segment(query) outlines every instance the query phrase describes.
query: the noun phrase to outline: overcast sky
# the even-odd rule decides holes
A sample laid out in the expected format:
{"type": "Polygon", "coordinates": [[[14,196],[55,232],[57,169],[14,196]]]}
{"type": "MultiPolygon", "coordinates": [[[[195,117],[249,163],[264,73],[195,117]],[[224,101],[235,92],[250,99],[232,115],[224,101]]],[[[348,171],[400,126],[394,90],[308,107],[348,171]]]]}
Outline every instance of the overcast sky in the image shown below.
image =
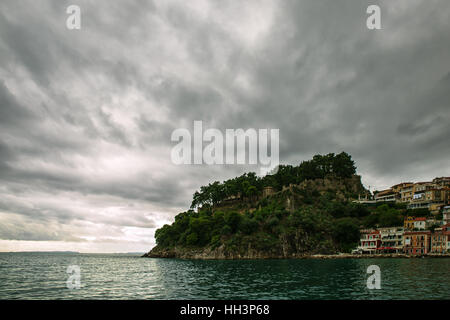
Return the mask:
{"type": "Polygon", "coordinates": [[[148,251],[154,244],[154,229],[171,222],[176,214],[187,209],[194,191],[208,182],[230,178],[250,169],[243,166],[174,165],[171,161],[171,132],[178,127],[192,129],[194,120],[202,120],[205,128],[280,128],[280,163],[297,164],[315,154],[346,151],[353,156],[366,188],[381,189],[402,181],[422,181],[450,174],[450,3],[446,0],[348,1],[344,0],[264,1],[58,1],[6,0],[0,2],[0,251],[43,250],[70,250],[88,252],[148,251]],[[366,9],[369,4],[380,4],[382,30],[368,30],[366,9]],[[81,30],[68,30],[66,9],[71,3],[81,7],[81,30]]]}

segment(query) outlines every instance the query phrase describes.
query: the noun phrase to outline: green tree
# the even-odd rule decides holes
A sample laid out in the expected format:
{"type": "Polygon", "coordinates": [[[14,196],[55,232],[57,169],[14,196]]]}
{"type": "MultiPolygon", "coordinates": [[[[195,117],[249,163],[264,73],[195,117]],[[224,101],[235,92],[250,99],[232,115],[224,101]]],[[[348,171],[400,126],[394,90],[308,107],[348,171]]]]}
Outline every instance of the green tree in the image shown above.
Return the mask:
{"type": "Polygon", "coordinates": [[[187,236],[186,241],[187,245],[191,245],[193,246],[197,245],[198,239],[197,233],[193,232],[194,233],[191,233],[187,236]]]}
{"type": "Polygon", "coordinates": [[[351,177],[356,172],[356,168],[353,160],[352,160],[350,155],[345,152],[341,152],[334,157],[332,167],[333,167],[333,171],[336,176],[346,178],[351,177]]]}
{"type": "Polygon", "coordinates": [[[234,211],[230,211],[225,214],[224,219],[225,223],[229,226],[232,233],[235,233],[237,230],[239,223],[241,219],[241,215],[238,213],[234,211]]]}
{"type": "Polygon", "coordinates": [[[340,247],[346,251],[350,248],[356,246],[359,241],[360,237],[360,233],[357,221],[352,218],[347,217],[338,220],[335,222],[333,230],[333,238],[339,243],[340,247]]]}
{"type": "Polygon", "coordinates": [[[373,213],[363,218],[363,225],[367,228],[373,228],[377,226],[378,224],[379,219],[379,215],[373,213]]]}
{"type": "Polygon", "coordinates": [[[258,223],[257,221],[246,216],[245,216],[240,220],[238,230],[244,233],[245,234],[251,234],[256,231],[257,231],[258,227],[258,223]]]}

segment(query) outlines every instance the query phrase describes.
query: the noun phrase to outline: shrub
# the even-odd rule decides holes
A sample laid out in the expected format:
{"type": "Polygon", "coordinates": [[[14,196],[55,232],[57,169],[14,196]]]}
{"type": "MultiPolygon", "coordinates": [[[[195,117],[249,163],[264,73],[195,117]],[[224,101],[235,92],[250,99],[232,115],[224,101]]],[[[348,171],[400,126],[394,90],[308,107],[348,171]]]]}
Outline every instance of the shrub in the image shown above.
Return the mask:
{"type": "Polygon", "coordinates": [[[247,217],[243,217],[240,222],[238,230],[244,233],[245,234],[250,234],[256,231],[258,227],[258,223],[255,219],[251,219],[247,217]]]}
{"type": "Polygon", "coordinates": [[[198,239],[197,233],[193,232],[191,233],[186,237],[186,241],[187,245],[193,245],[193,246],[197,245],[198,239]]]}
{"type": "Polygon", "coordinates": [[[234,211],[230,211],[225,214],[224,219],[224,220],[227,226],[228,225],[233,233],[237,231],[238,226],[241,219],[241,215],[238,213],[234,211]]]}
{"type": "Polygon", "coordinates": [[[221,234],[224,235],[228,235],[232,233],[232,231],[229,225],[225,225],[221,230],[221,234]]]}
{"type": "Polygon", "coordinates": [[[358,243],[360,236],[359,228],[357,222],[353,219],[348,217],[337,220],[333,228],[333,237],[337,243],[339,243],[341,249],[346,249],[351,246],[354,246],[355,243],[358,243]]]}
{"type": "Polygon", "coordinates": [[[212,248],[213,249],[218,248],[216,247],[220,246],[221,241],[220,240],[220,235],[214,235],[211,239],[210,244],[212,248]]]}

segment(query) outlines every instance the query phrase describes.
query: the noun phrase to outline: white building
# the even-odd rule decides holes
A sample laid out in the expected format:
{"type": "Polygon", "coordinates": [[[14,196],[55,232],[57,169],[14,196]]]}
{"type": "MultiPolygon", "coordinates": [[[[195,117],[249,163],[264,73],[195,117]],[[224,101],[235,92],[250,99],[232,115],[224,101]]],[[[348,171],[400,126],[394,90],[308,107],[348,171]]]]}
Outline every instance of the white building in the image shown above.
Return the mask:
{"type": "Polygon", "coordinates": [[[403,251],[403,238],[404,228],[400,227],[388,227],[386,228],[379,228],[380,233],[381,237],[381,245],[380,249],[389,252],[394,252],[398,253],[403,251]]]}
{"type": "Polygon", "coordinates": [[[450,223],[450,206],[445,206],[443,209],[443,223],[444,225],[450,223]]]}
{"type": "Polygon", "coordinates": [[[426,228],[426,220],[425,218],[421,219],[422,218],[416,218],[414,222],[414,229],[421,230],[425,230],[426,228]]]}
{"type": "Polygon", "coordinates": [[[395,202],[397,199],[397,194],[393,191],[391,189],[387,189],[376,193],[374,196],[376,202],[395,202]]]}

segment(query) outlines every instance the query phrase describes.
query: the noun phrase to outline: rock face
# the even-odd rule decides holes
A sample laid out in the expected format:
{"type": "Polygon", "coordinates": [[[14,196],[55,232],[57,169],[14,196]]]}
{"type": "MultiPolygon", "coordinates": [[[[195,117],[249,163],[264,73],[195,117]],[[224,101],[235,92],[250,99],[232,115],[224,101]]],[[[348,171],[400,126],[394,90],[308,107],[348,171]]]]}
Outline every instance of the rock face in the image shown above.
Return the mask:
{"type": "MultiPolygon", "coordinates": [[[[294,185],[300,189],[315,190],[319,192],[324,192],[328,190],[334,190],[337,194],[339,198],[343,199],[348,198],[346,194],[350,192],[356,195],[361,195],[361,196],[371,193],[363,187],[361,180],[361,176],[357,175],[354,175],[350,178],[341,179],[337,178],[326,178],[322,179],[306,180],[298,185],[294,185]]],[[[285,187],[285,189],[295,187],[290,185],[289,187],[285,187]]]]}
{"type": "Polygon", "coordinates": [[[341,253],[335,254],[306,254],[308,253],[286,255],[282,254],[278,255],[274,254],[269,254],[250,250],[244,255],[234,253],[225,253],[223,246],[214,250],[206,249],[194,249],[190,250],[184,249],[176,249],[153,250],[143,255],[143,257],[154,258],[174,258],[183,259],[206,260],[234,260],[267,259],[351,259],[374,258],[445,258],[450,258],[450,254],[443,254],[435,255],[431,254],[425,255],[388,254],[345,254],[341,253]]]}
{"type": "Polygon", "coordinates": [[[288,240],[284,235],[280,240],[280,245],[273,247],[270,251],[254,249],[250,244],[246,245],[244,244],[237,250],[231,250],[222,245],[216,248],[207,247],[201,248],[188,248],[182,247],[166,248],[162,248],[158,246],[154,247],[151,251],[143,255],[143,257],[158,258],[202,259],[229,259],[233,260],[238,259],[277,259],[300,258],[308,257],[325,252],[329,254],[337,252],[330,242],[331,249],[329,246],[311,248],[308,243],[308,238],[306,234],[298,232],[294,238],[288,240]]]}
{"type": "Polygon", "coordinates": [[[294,254],[288,255],[281,251],[281,254],[262,252],[249,248],[246,252],[242,253],[226,251],[223,245],[215,249],[207,248],[196,249],[186,248],[177,248],[163,249],[156,247],[149,252],[143,255],[143,257],[156,258],[168,258],[191,259],[216,260],[258,259],[272,259],[295,258],[300,258],[308,256],[304,254],[294,254]]]}
{"type": "Polygon", "coordinates": [[[309,257],[313,255],[328,254],[336,253],[337,249],[330,239],[321,244],[313,246],[308,234],[299,229],[294,235],[287,236],[286,234],[280,235],[279,244],[275,245],[269,250],[259,250],[255,248],[249,243],[243,243],[237,248],[233,250],[226,248],[223,244],[216,248],[212,248],[209,246],[201,248],[196,247],[192,248],[181,247],[165,248],[156,245],[151,251],[143,255],[143,257],[158,258],[202,259],[229,259],[233,260],[238,259],[277,259],[300,258],[309,257]]]}

